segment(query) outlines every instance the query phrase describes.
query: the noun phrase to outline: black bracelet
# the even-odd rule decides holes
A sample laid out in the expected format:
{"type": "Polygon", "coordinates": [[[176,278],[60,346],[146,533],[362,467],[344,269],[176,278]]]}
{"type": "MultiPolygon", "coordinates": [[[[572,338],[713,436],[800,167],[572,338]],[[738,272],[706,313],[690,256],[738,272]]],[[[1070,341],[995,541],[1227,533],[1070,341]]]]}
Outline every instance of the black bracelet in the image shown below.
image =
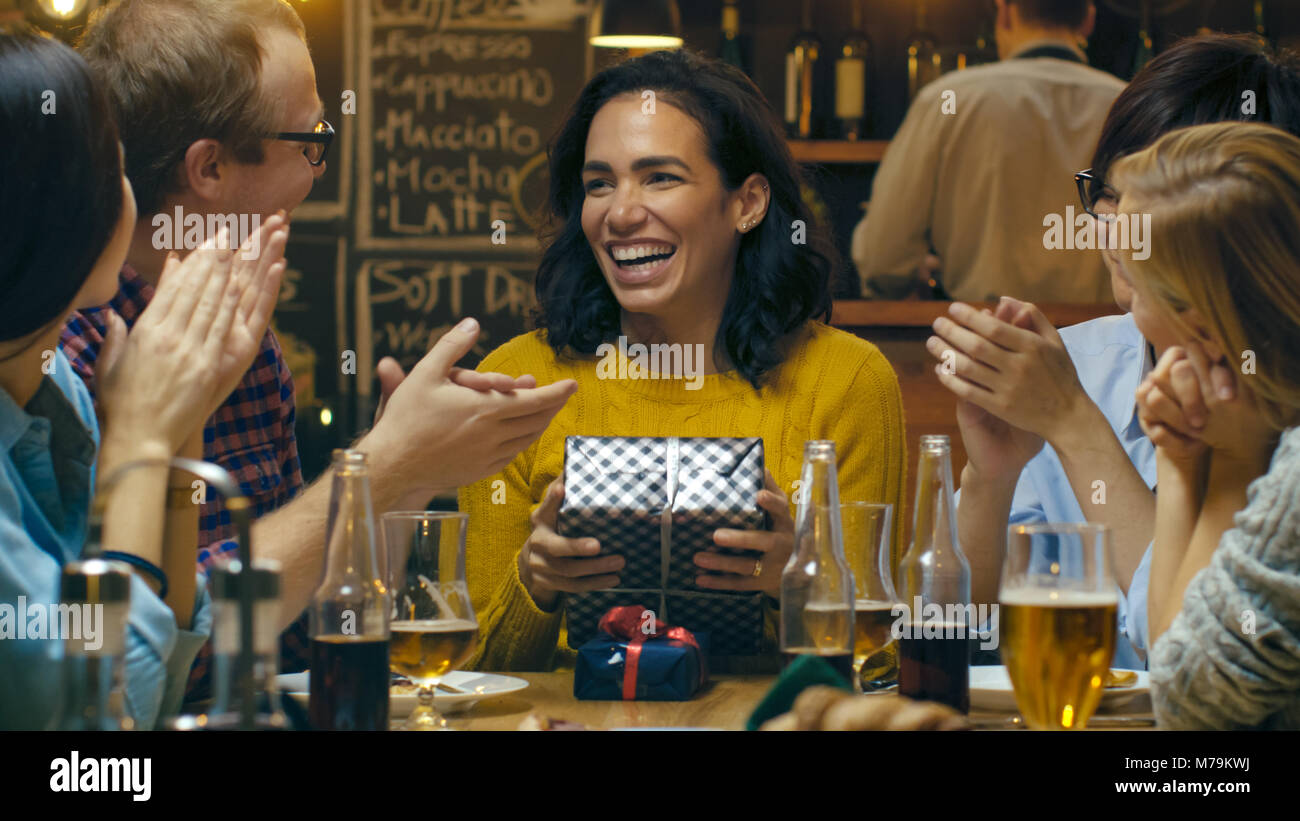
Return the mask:
{"type": "Polygon", "coordinates": [[[159,583],[160,587],[157,595],[161,599],[165,599],[169,589],[167,576],[162,569],[145,559],[136,555],[117,551],[104,551],[100,554],[103,559],[122,561],[142,571],[159,583]]]}

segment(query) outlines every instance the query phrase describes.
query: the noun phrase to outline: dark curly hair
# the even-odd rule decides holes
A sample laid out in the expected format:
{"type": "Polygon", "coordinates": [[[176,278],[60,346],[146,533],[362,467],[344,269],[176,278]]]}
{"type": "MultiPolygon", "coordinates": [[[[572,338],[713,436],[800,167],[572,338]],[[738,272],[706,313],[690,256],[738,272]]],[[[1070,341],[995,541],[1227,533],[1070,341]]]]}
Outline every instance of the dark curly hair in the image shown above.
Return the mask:
{"type": "Polygon", "coordinates": [[[657,51],[600,71],[583,89],[549,148],[549,215],[540,235],[545,248],[535,281],[538,307],[533,318],[558,356],[593,355],[600,344],[614,340],[620,332],[620,308],[601,271],[580,222],[585,194],[580,180],[590,122],[605,103],[622,94],[653,90],[659,100],[678,108],[698,122],[707,139],[710,156],[728,191],[734,191],[753,173],[762,173],[770,184],[771,203],[759,227],[741,236],[734,276],[714,350],[724,350],[733,367],[759,391],[766,374],[784,360],[783,339],[814,317],[830,318],[832,276],[837,254],[801,197],[801,171],[791,155],[774,112],[753,82],[729,64],[684,51],[657,51]],[[806,244],[792,243],[795,220],[803,222],[806,244]]]}

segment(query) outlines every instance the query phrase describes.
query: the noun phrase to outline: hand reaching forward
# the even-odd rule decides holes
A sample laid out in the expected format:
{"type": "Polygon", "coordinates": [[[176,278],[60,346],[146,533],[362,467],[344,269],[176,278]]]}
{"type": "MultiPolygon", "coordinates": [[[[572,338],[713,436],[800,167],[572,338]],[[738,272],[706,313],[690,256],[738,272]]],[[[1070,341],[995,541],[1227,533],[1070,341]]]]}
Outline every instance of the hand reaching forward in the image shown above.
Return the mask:
{"type": "Polygon", "coordinates": [[[500,470],[540,435],[578,387],[574,380],[562,380],[542,388],[514,387],[507,391],[497,390],[497,375],[479,381],[454,366],[471,349],[480,332],[477,321],[467,318],[441,338],[405,378],[390,380],[396,383],[374,428],[357,447],[371,454],[375,482],[390,482],[399,496],[431,498],[439,492],[471,483],[500,470]]]}
{"type": "Polygon", "coordinates": [[[288,230],[283,217],[275,215],[264,224],[261,236],[250,238],[239,251],[240,257],[260,242],[261,254],[252,260],[235,260],[236,252],[228,249],[225,229],[182,260],[170,255],[152,300],[128,335],[122,318],[110,312],[109,333],[96,368],[105,427],[104,443],[137,450],[144,443],[154,443],[172,455],[199,428],[242,378],[260,344],[270,318],[284,270],[283,252],[288,230]]]}

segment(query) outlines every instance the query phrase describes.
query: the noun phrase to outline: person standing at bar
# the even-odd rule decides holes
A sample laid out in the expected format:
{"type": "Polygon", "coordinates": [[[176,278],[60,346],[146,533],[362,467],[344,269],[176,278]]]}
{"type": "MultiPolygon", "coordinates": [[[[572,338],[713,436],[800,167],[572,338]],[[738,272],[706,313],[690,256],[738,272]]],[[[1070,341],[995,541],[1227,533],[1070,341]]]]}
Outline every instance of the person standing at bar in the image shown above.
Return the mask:
{"type": "Polygon", "coordinates": [[[941,285],[952,298],[967,301],[996,300],[1001,293],[1044,302],[1102,302],[1110,298],[1106,271],[1096,254],[1088,250],[1056,250],[1045,247],[1045,217],[1055,213],[1067,220],[1074,195],[1068,184],[1054,184],[1083,166],[1095,144],[1103,119],[1125,84],[1112,75],[1089,67],[1078,45],[1092,32],[1096,10],[1091,0],[996,0],[999,63],[945,75],[919,92],[875,176],[869,213],[853,232],[852,255],[867,294],[891,295],[887,283],[907,282],[901,291],[913,291],[912,279],[930,256],[938,256],[941,285]]]}
{"type": "MultiPolygon", "coordinates": [[[[79,47],[115,104],[139,215],[116,296],[104,309],[75,314],[63,334],[62,346],[94,395],[94,370],[111,314],[131,325],[153,296],[168,249],[158,247],[156,215],[172,221],[176,215],[268,215],[297,208],[324,170],[329,133],[301,18],[284,0],[118,0],[95,14],[79,47]]],[[[536,389],[534,379],[475,374],[452,366],[473,347],[479,325],[469,318],[445,335],[407,377],[392,359],[379,363],[386,404],[382,419],[354,447],[369,454],[375,479],[372,486],[377,511],[424,504],[433,496],[497,471],[547,425],[577,386],[568,381],[536,389]]],[[[252,367],[185,452],[229,469],[252,502],[259,555],[279,560],[284,568],[281,628],[295,623],[320,575],[330,483],[324,481],[304,489],[297,452],[292,378],[274,333],[268,330],[252,367]]],[[[210,496],[199,512],[193,504],[173,513],[197,518],[200,560],[208,565],[233,547],[231,519],[222,501],[210,496]]],[[[300,624],[286,637],[287,667],[306,664],[306,640],[300,624]]],[[[191,697],[202,696],[203,663],[191,679],[191,697]]]]}

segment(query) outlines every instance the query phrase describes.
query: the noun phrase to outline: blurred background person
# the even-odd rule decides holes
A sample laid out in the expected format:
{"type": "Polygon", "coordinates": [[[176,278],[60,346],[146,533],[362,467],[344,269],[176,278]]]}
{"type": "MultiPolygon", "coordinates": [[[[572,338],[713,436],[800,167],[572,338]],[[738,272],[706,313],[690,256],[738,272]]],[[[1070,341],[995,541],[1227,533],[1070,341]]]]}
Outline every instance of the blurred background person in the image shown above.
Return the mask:
{"type": "Polygon", "coordinates": [[[1045,248],[1045,217],[1055,213],[1066,219],[1073,197],[1065,176],[1081,168],[1095,144],[1107,111],[1125,85],[1117,77],[1089,67],[1079,45],[1092,32],[1096,11],[1091,0],[997,0],[996,37],[1000,62],[946,75],[919,91],[875,176],[869,212],[853,233],[852,255],[867,295],[889,298],[913,292],[918,279],[936,275],[948,297],[968,301],[989,301],[1005,294],[1046,302],[1101,302],[1110,299],[1105,269],[1093,251],[1045,248]]]}

